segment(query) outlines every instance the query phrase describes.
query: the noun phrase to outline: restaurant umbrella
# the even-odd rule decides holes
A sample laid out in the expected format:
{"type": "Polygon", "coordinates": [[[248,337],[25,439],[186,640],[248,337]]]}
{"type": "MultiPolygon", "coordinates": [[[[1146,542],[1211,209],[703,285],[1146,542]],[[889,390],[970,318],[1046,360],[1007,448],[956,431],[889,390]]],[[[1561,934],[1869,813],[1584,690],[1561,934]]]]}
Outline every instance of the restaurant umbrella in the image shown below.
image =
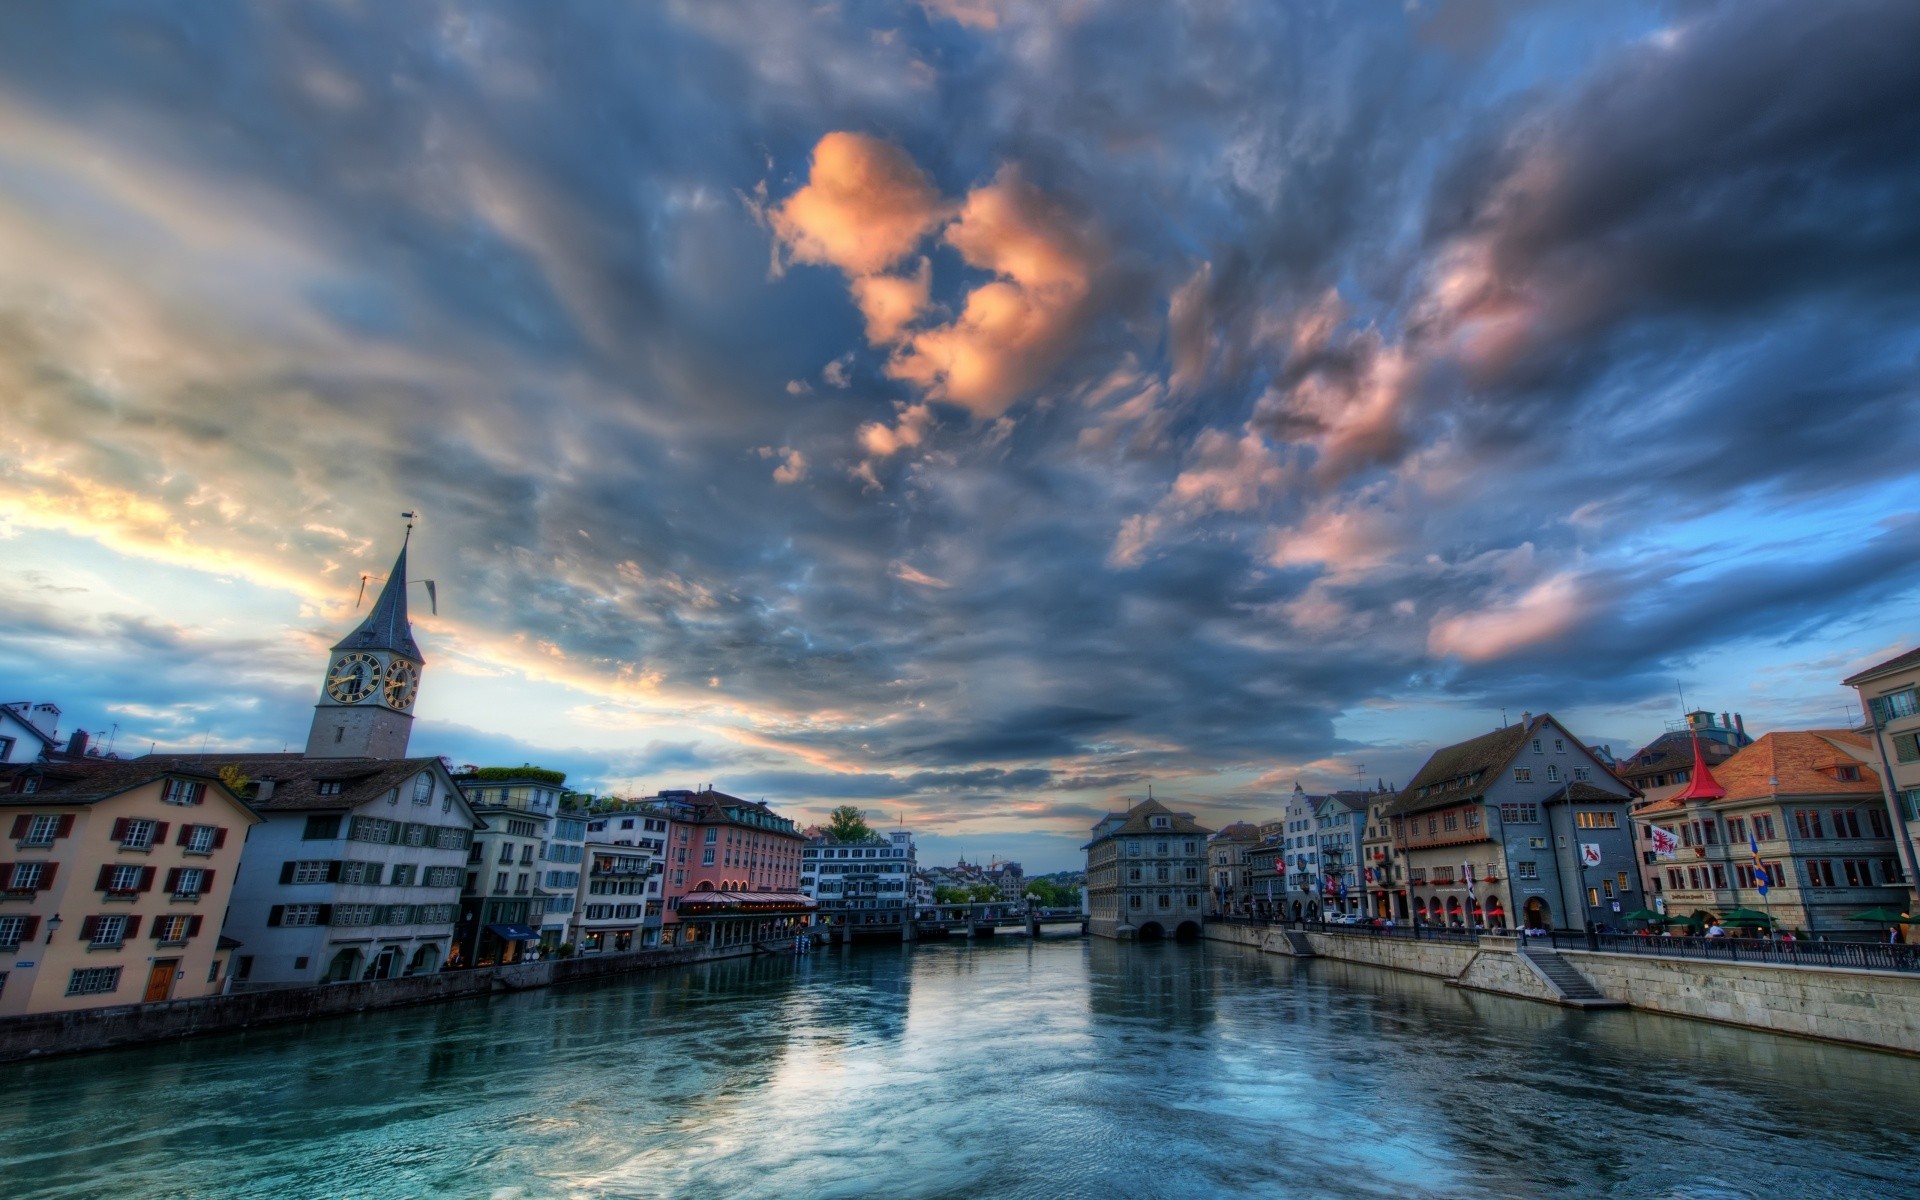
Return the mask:
{"type": "Polygon", "coordinates": [[[1652,923],[1657,922],[1665,922],[1671,919],[1665,914],[1650,909],[1641,909],[1624,914],[1621,919],[1631,921],[1640,921],[1652,923]]]}
{"type": "Polygon", "coordinates": [[[1920,918],[1906,913],[1897,912],[1884,908],[1875,908],[1848,917],[1847,920],[1887,924],[1920,924],[1920,918]]]}
{"type": "Polygon", "coordinates": [[[1746,908],[1737,908],[1722,914],[1720,920],[1721,924],[1750,925],[1772,925],[1771,917],[1766,913],[1746,908]]]}

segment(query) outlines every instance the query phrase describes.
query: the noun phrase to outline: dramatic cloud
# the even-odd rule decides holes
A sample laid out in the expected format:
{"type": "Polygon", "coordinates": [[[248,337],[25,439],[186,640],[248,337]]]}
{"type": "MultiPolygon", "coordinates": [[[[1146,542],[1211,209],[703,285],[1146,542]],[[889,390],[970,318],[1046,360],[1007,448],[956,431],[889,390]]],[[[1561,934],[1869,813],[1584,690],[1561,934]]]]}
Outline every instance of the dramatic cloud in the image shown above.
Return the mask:
{"type": "Polygon", "coordinates": [[[277,747],[304,736],[323,650],[352,619],[362,576],[384,572],[410,510],[415,571],[438,582],[416,745],[466,761],[542,761],[610,791],[711,782],[813,818],[847,798],[990,852],[1000,837],[1066,865],[1093,815],[1152,784],[1222,819],[1268,815],[1276,792],[1407,773],[1428,748],[1530,707],[1620,748],[1664,727],[1675,685],[1756,725],[1833,720],[1847,668],[1919,640],[1920,238],[1919,7],[1905,3],[1194,5],[938,0],[892,9],[744,1],[446,14],[403,5],[59,7],[13,17],[0,44],[0,612],[0,675],[121,745],[277,747]]]}

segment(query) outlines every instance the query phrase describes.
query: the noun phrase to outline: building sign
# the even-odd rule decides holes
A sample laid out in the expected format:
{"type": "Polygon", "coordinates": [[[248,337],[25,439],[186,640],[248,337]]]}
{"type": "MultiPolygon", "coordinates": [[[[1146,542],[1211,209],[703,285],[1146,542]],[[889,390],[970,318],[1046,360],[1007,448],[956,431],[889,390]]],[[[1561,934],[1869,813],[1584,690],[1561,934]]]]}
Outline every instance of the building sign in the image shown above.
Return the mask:
{"type": "Polygon", "coordinates": [[[1590,868],[1600,866],[1602,862],[1601,848],[1598,844],[1590,843],[1580,843],[1581,866],[1590,868]]]}

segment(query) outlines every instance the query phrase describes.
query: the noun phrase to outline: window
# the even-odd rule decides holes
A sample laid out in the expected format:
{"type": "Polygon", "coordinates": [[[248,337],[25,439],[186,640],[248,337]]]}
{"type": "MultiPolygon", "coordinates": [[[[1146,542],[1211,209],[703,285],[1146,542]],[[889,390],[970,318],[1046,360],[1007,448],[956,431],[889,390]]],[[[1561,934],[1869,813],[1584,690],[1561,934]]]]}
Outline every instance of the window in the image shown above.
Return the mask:
{"type": "Polygon", "coordinates": [[[1825,838],[1821,815],[1818,810],[1799,809],[1794,812],[1796,831],[1801,839],[1816,840],[1825,838]]]}
{"type": "Polygon", "coordinates": [[[1738,844],[1747,841],[1747,824],[1745,818],[1737,817],[1729,817],[1726,819],[1729,844],[1738,844]]]}
{"type": "Polygon", "coordinates": [[[82,935],[92,947],[110,947],[122,945],[128,933],[129,918],[117,915],[89,917],[83,922],[82,935]]]}
{"type": "Polygon", "coordinates": [[[377,862],[344,862],[338,874],[338,880],[344,883],[368,885],[377,885],[381,883],[384,865],[377,862]]]}
{"type": "Polygon", "coordinates": [[[213,826],[201,825],[187,825],[182,831],[184,849],[192,853],[210,853],[219,846],[224,839],[220,836],[222,831],[213,826]]]}
{"type": "Polygon", "coordinates": [[[1847,859],[1842,861],[1842,869],[1848,886],[1857,887],[1873,886],[1870,860],[1847,859]]]}
{"type": "Polygon", "coordinates": [[[444,866],[428,867],[425,875],[424,886],[439,888],[459,886],[461,874],[458,867],[444,866]]]}
{"type": "Polygon", "coordinates": [[[712,848],[703,849],[702,865],[715,865],[715,859],[716,851],[712,848]]]}
{"type": "Polygon", "coordinates": [[[1807,873],[1808,887],[1835,887],[1835,875],[1830,860],[1807,860],[1805,864],[1807,873]]]}
{"type": "Polygon", "coordinates": [[[393,866],[389,883],[394,886],[411,886],[415,883],[418,867],[414,864],[397,864],[393,866]]]}
{"type": "Polygon", "coordinates": [[[411,847],[422,847],[426,845],[429,831],[427,826],[414,823],[404,825],[404,844],[411,847]]]}
{"type": "Polygon", "coordinates": [[[118,840],[122,849],[149,849],[153,846],[158,825],[155,821],[144,819],[123,819],[115,824],[120,826],[118,833],[118,840]]]}
{"type": "Polygon", "coordinates": [[[309,816],[306,820],[302,836],[304,840],[328,840],[338,838],[340,834],[341,817],[334,815],[329,816],[309,816]]]}
{"type": "Polygon", "coordinates": [[[1499,809],[1503,823],[1538,823],[1538,805],[1530,803],[1523,804],[1502,804],[1499,809]]]}
{"type": "Polygon", "coordinates": [[[1529,848],[1537,850],[1546,849],[1548,845],[1548,840],[1544,837],[1531,837],[1529,840],[1529,848]]]}
{"type": "Polygon", "coordinates": [[[1478,809],[1471,809],[1466,811],[1465,816],[1465,824],[1468,829],[1477,829],[1480,824],[1480,814],[1478,809]]]}
{"type": "Polygon", "coordinates": [[[1892,739],[1897,761],[1904,763],[1920,761],[1920,732],[1896,734],[1892,739]]]}
{"type": "Polygon", "coordinates": [[[1537,861],[1521,860],[1515,863],[1515,869],[1516,877],[1520,879],[1537,879],[1537,861]]]}
{"type": "Polygon", "coordinates": [[[505,864],[511,864],[514,860],[514,850],[511,843],[503,843],[500,848],[500,852],[498,858],[498,862],[505,864]]]}
{"type": "Polygon", "coordinates": [[[1759,841],[1770,841],[1776,838],[1772,814],[1762,813],[1754,815],[1751,819],[1753,837],[1759,841]]]}
{"type": "Polygon", "coordinates": [[[499,872],[496,876],[496,881],[494,889],[495,893],[504,893],[507,889],[508,873],[504,872],[499,872]]]}
{"type": "Polygon", "coordinates": [[[12,893],[31,893],[42,889],[47,882],[54,864],[45,864],[37,862],[23,862],[12,865],[11,876],[6,882],[6,890],[12,893]]]}
{"type": "Polygon", "coordinates": [[[1554,743],[1554,748],[1556,753],[1565,753],[1565,744],[1564,739],[1555,738],[1554,743]]]}
{"type": "Polygon", "coordinates": [[[1558,782],[1560,779],[1560,772],[1557,764],[1549,764],[1546,770],[1546,779],[1550,782],[1558,782]]]}
{"type": "Polygon", "coordinates": [[[171,895],[182,898],[197,898],[204,894],[212,876],[213,872],[197,868],[176,868],[169,871],[168,890],[171,895]]]}
{"type": "Polygon", "coordinates": [[[397,825],[394,821],[382,818],[356,816],[351,819],[349,839],[377,844],[394,844],[397,825]]]}
{"type": "Polygon", "coordinates": [[[1857,810],[1834,810],[1831,815],[1835,838],[1857,838],[1861,836],[1861,827],[1857,810]]]}
{"type": "Polygon", "coordinates": [[[1171,909],[1171,896],[1165,894],[1161,894],[1157,896],[1158,907],[1163,910],[1171,909]]]}
{"type": "Polygon", "coordinates": [[[73,970],[65,994],[71,996],[110,994],[117,990],[122,968],[112,967],[82,968],[73,970]]]}
{"type": "Polygon", "coordinates": [[[176,915],[156,918],[153,932],[154,940],[164,944],[183,944],[198,933],[198,927],[202,919],[198,916],[176,915]]]}
{"type": "Polygon", "coordinates": [[[434,847],[442,849],[465,849],[468,845],[469,831],[460,827],[442,826],[434,829],[434,847]]]}
{"type": "Polygon", "coordinates": [[[30,941],[33,935],[29,927],[29,922],[37,922],[38,918],[22,916],[0,916],[0,950],[16,950],[24,943],[30,941]]]}
{"type": "Polygon", "coordinates": [[[434,782],[431,772],[422,771],[414,780],[412,792],[412,802],[417,805],[429,805],[432,799],[434,782]]]}
{"type": "Polygon", "coordinates": [[[1458,816],[1457,812],[1451,811],[1444,813],[1442,818],[1444,827],[1449,832],[1458,830],[1458,816]]]}
{"type": "Polygon", "coordinates": [[[1711,870],[1712,885],[1717,889],[1725,889],[1727,885],[1727,877],[1723,864],[1712,864],[1711,870]]]}
{"type": "Polygon", "coordinates": [[[103,867],[101,889],[111,894],[128,894],[141,890],[142,875],[146,868],[133,865],[103,867]]]}
{"type": "Polygon", "coordinates": [[[1531,782],[1531,772],[1530,768],[1514,768],[1514,782],[1531,782]]]}
{"type": "Polygon", "coordinates": [[[1591,777],[1591,769],[1586,767],[1574,767],[1572,774],[1575,781],[1588,781],[1591,777]]]}
{"type": "Polygon", "coordinates": [[[1532,741],[1532,749],[1533,753],[1538,754],[1542,753],[1542,742],[1539,738],[1532,741]]]}
{"type": "Polygon", "coordinates": [[[1584,811],[1576,814],[1576,826],[1582,829],[1614,829],[1618,827],[1618,813],[1610,811],[1584,811]]]}
{"type": "Polygon", "coordinates": [[[1155,829],[1166,829],[1170,827],[1170,822],[1169,818],[1163,815],[1156,815],[1150,818],[1150,826],[1155,829]]]}
{"type": "Polygon", "coordinates": [[[1619,872],[1616,876],[1617,887],[1620,893],[1624,894],[1630,890],[1629,883],[1629,878],[1627,872],[1619,872]]]}
{"type": "Polygon", "coordinates": [[[1596,908],[1600,906],[1601,901],[1598,889],[1588,887],[1588,906],[1592,908],[1596,908]]]}
{"type": "Polygon", "coordinates": [[[1890,836],[1889,825],[1886,814],[1883,809],[1876,807],[1868,810],[1869,824],[1871,835],[1876,838],[1885,838],[1890,836]]]}
{"type": "Polygon", "coordinates": [[[1612,899],[1614,896],[1614,889],[1612,880],[1602,880],[1601,889],[1603,896],[1607,899],[1612,899]]]}
{"type": "Polygon", "coordinates": [[[330,860],[298,860],[283,865],[282,883],[307,884],[329,882],[338,878],[338,865],[330,860]]]}
{"type": "Polygon", "coordinates": [[[385,925],[405,925],[413,923],[413,906],[401,904],[385,906],[380,910],[378,924],[385,925]]]}
{"type": "Polygon", "coordinates": [[[342,781],[320,781],[317,786],[317,793],[321,796],[337,796],[341,794],[343,786],[342,781]]]}
{"type": "Polygon", "coordinates": [[[714,828],[709,828],[705,831],[704,844],[711,846],[717,844],[718,838],[718,830],[714,828]]]}
{"type": "Polygon", "coordinates": [[[1164,856],[1169,853],[1169,843],[1165,841],[1160,841],[1155,843],[1155,855],[1164,856]]]}
{"type": "Polygon", "coordinates": [[[36,815],[30,818],[18,818],[15,824],[15,835],[25,846],[50,846],[58,836],[62,835],[62,817],[55,815],[36,815]],[[21,828],[21,821],[29,822],[25,828],[21,828]]]}
{"type": "Polygon", "coordinates": [[[1134,909],[1140,909],[1143,904],[1142,897],[1136,893],[1130,896],[1130,907],[1134,909]]]}
{"type": "Polygon", "coordinates": [[[206,786],[204,783],[177,779],[169,779],[163,793],[163,801],[169,804],[187,806],[196,805],[202,802],[206,786]]]}

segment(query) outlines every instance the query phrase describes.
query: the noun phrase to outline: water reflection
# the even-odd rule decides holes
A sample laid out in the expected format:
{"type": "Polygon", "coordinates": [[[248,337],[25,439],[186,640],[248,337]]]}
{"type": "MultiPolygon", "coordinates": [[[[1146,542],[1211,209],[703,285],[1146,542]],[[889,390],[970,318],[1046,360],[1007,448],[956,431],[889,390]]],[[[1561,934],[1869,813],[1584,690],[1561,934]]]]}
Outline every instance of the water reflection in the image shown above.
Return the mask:
{"type": "Polygon", "coordinates": [[[1303,963],[1233,947],[1017,940],[739,960],[678,972],[10,1068],[0,1096],[0,1173],[7,1196],[496,1196],[518,1200],[597,1196],[1274,1196],[1800,1198],[1920,1195],[1911,1178],[1920,1126],[1905,1116],[1920,1073],[1913,1061],[1641,1014],[1576,1012],[1448,988],[1437,981],[1322,960],[1303,963]]]}

